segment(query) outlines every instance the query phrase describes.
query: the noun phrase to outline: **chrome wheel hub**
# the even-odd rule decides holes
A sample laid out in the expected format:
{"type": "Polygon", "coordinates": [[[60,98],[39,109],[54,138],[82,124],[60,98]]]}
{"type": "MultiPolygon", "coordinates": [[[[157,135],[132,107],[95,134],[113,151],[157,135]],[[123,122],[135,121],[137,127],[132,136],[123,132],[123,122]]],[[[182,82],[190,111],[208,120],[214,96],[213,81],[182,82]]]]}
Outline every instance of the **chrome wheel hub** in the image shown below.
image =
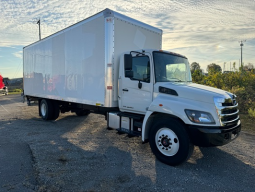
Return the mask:
{"type": "Polygon", "coordinates": [[[156,145],[159,151],[163,154],[167,156],[171,156],[175,155],[178,152],[179,148],[179,140],[177,136],[171,129],[167,128],[162,128],[157,131],[155,138],[156,145]]]}

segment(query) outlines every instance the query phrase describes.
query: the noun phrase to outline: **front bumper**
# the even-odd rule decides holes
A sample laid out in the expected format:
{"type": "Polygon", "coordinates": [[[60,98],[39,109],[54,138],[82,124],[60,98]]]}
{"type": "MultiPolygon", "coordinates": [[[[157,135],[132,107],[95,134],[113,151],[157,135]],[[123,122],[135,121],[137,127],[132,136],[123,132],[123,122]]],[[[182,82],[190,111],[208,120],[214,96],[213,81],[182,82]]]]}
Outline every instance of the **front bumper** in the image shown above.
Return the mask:
{"type": "Polygon", "coordinates": [[[234,126],[229,128],[229,127],[224,129],[224,127],[213,127],[199,126],[189,125],[188,128],[188,132],[192,143],[195,145],[203,147],[215,146],[219,146],[224,145],[232,141],[238,137],[240,133],[241,129],[241,124],[240,119],[235,126],[234,124],[234,126]]]}

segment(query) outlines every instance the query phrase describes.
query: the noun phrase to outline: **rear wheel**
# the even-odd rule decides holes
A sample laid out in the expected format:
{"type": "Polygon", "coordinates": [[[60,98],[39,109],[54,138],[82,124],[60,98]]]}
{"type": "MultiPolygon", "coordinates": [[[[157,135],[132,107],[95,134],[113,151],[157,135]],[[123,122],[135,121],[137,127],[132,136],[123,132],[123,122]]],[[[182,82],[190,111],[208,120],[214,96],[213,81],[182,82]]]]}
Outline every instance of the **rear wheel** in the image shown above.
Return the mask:
{"type": "Polygon", "coordinates": [[[44,120],[52,120],[53,118],[54,113],[52,103],[51,101],[46,99],[42,99],[40,103],[40,111],[41,115],[44,120]]]}
{"type": "Polygon", "coordinates": [[[169,118],[163,117],[165,118],[161,118],[155,119],[156,121],[151,128],[149,138],[150,148],[151,146],[152,151],[157,158],[157,159],[166,164],[174,166],[178,165],[184,162],[189,158],[192,153],[194,148],[193,144],[190,143],[189,137],[187,133],[183,124],[177,120],[175,119],[169,118]]]}

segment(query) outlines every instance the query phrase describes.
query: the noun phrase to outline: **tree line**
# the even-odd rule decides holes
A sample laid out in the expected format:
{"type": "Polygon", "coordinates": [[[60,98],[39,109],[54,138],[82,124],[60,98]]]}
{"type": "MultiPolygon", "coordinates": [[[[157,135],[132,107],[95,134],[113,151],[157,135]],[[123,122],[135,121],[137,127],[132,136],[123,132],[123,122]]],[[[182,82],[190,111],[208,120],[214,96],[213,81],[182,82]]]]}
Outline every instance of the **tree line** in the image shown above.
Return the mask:
{"type": "MultiPolygon", "coordinates": [[[[237,100],[239,105],[239,109],[241,113],[248,113],[251,117],[255,118],[255,69],[253,65],[249,63],[248,65],[241,66],[238,70],[230,71],[222,71],[222,67],[214,63],[207,66],[207,74],[203,72],[198,62],[193,62],[190,67],[191,68],[192,80],[195,83],[206,85],[225,90],[234,94],[237,95],[237,100]]],[[[233,68],[235,69],[235,64],[233,64],[233,68]]]]}

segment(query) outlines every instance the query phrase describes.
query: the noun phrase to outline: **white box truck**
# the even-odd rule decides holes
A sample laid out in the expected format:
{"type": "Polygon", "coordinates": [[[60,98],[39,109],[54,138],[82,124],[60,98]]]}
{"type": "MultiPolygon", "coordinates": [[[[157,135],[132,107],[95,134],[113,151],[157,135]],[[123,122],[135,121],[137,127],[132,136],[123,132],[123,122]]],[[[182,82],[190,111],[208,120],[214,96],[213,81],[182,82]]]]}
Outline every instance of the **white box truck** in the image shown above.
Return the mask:
{"type": "Polygon", "coordinates": [[[203,146],[217,146],[226,144],[236,138],[239,134],[241,127],[236,100],[236,96],[223,90],[192,83],[191,75],[188,60],[185,56],[171,52],[161,50],[162,42],[162,30],[156,28],[108,9],[101,12],[30,45],[25,47],[23,52],[24,66],[24,95],[29,101],[38,99],[39,115],[45,120],[54,120],[58,118],[60,112],[64,113],[70,111],[75,112],[78,116],[87,115],[91,112],[105,115],[108,127],[131,135],[140,136],[143,142],[149,141],[152,151],[159,160],[167,164],[174,166],[186,161],[192,153],[194,145],[203,146]]]}

